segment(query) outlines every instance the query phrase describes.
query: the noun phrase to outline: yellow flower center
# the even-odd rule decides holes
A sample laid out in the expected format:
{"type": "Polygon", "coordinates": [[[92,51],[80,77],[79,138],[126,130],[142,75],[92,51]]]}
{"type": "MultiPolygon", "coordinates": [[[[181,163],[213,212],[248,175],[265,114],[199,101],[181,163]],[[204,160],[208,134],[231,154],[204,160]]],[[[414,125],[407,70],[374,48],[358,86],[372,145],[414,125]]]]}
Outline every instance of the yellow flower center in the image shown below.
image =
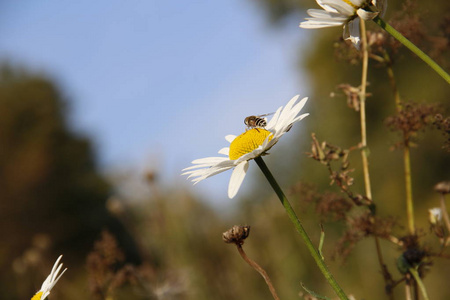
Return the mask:
{"type": "MultiPolygon", "coordinates": [[[[243,133],[234,139],[230,145],[229,156],[230,160],[235,160],[244,155],[256,149],[263,144],[264,140],[272,133],[262,128],[254,128],[249,130],[248,130],[243,133]]],[[[269,142],[273,137],[273,136],[269,137],[269,142]]]]}
{"type": "Polygon", "coordinates": [[[30,299],[33,300],[40,300],[43,293],[42,291],[41,291],[37,293],[30,299]]]}

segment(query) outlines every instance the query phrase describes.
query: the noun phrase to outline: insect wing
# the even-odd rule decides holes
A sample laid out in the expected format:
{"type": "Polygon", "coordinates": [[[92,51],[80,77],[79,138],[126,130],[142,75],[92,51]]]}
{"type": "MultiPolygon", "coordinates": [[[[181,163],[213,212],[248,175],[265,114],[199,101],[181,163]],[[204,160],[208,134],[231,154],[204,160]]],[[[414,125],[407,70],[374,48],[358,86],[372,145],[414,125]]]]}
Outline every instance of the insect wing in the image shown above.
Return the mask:
{"type": "Polygon", "coordinates": [[[255,116],[260,118],[262,117],[265,117],[273,115],[275,112],[271,112],[273,113],[269,113],[255,116]]]}

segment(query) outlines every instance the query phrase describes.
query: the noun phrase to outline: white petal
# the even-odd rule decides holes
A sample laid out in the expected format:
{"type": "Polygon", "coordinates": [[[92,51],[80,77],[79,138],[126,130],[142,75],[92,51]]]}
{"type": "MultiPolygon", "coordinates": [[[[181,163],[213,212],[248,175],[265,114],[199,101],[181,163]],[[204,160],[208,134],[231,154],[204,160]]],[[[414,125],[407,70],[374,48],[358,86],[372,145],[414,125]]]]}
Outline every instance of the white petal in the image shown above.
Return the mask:
{"type": "Polygon", "coordinates": [[[380,12],[370,12],[363,9],[358,9],[356,14],[364,20],[371,20],[375,18],[379,13],[380,12]]]}
{"type": "Polygon", "coordinates": [[[282,108],[283,107],[279,107],[269,122],[266,127],[267,130],[271,131],[272,129],[278,121],[282,108]]]}
{"type": "Polygon", "coordinates": [[[292,108],[299,97],[299,95],[296,95],[289,101],[283,109],[279,117],[279,120],[276,125],[275,128],[277,130],[281,127],[283,123],[285,123],[291,112],[291,108],[292,108]]]}
{"type": "Polygon", "coordinates": [[[322,0],[316,0],[316,1],[324,10],[332,12],[336,12],[337,14],[337,12],[338,11],[333,8],[325,4],[324,3],[322,0]]]}
{"type": "Polygon", "coordinates": [[[293,120],[293,123],[297,122],[301,120],[309,115],[309,113],[304,113],[306,114],[303,114],[299,116],[293,120]]]}
{"type": "MultiPolygon", "coordinates": [[[[198,164],[182,169],[182,172],[190,170],[204,168],[208,168],[216,164],[211,164],[207,163],[209,164],[198,164]]],[[[188,174],[189,173],[193,173],[191,172],[185,172],[187,173],[182,173],[182,175],[188,174]]]]}
{"type": "Polygon", "coordinates": [[[274,128],[276,132],[282,131],[286,126],[290,124],[297,113],[296,111],[292,110],[293,105],[294,107],[295,101],[299,98],[297,97],[293,97],[283,109],[281,113],[278,121],[274,128]]]}
{"type": "Polygon", "coordinates": [[[213,172],[218,169],[223,168],[229,168],[227,169],[234,167],[235,163],[231,160],[227,159],[219,163],[212,165],[207,164],[203,165],[188,167],[190,168],[186,168],[183,170],[190,170],[196,168],[198,169],[182,173],[181,175],[189,175],[188,178],[192,177],[203,176],[205,174],[213,172]]]}
{"type": "Polygon", "coordinates": [[[301,22],[299,26],[300,28],[309,29],[313,29],[331,27],[341,26],[345,23],[343,22],[337,22],[321,21],[313,20],[309,20],[307,21],[301,22]]]}
{"type": "Polygon", "coordinates": [[[342,20],[340,21],[347,20],[348,18],[348,16],[338,13],[328,12],[323,10],[317,9],[308,9],[307,12],[309,16],[313,17],[313,18],[326,20],[327,19],[331,21],[336,19],[337,20],[342,20]]]}
{"type": "Polygon", "coordinates": [[[229,154],[229,147],[225,147],[221,149],[220,149],[218,153],[221,154],[228,156],[229,154]]]}
{"type": "Polygon", "coordinates": [[[236,167],[233,171],[230,180],[228,190],[228,197],[231,199],[236,195],[244,179],[249,166],[249,165],[248,161],[243,161],[243,162],[236,166],[236,167]]]}
{"type": "Polygon", "coordinates": [[[255,158],[256,157],[261,155],[264,151],[263,146],[259,146],[259,147],[250,152],[243,155],[235,161],[237,165],[244,161],[248,161],[255,158]]]}
{"type": "Polygon", "coordinates": [[[332,8],[339,13],[348,16],[352,16],[355,12],[355,8],[349,4],[344,1],[340,0],[324,0],[322,1],[324,5],[332,8]]]}
{"type": "Polygon", "coordinates": [[[234,165],[232,166],[226,166],[218,168],[210,168],[212,169],[208,172],[202,175],[202,176],[192,180],[194,183],[195,184],[205,179],[223,172],[228,170],[232,168],[234,165]]]}
{"type": "Polygon", "coordinates": [[[360,20],[359,18],[355,18],[355,19],[351,21],[347,24],[344,27],[344,31],[343,36],[345,40],[350,40],[354,45],[357,49],[359,49],[360,37],[360,33],[359,24],[360,20]]]}
{"type": "Polygon", "coordinates": [[[222,162],[222,161],[229,160],[227,157],[207,157],[205,158],[197,159],[191,162],[193,164],[211,164],[211,165],[222,162]]]}
{"type": "Polygon", "coordinates": [[[301,95],[295,95],[295,96],[291,98],[284,108],[283,112],[285,110],[290,110],[293,105],[294,107],[295,102],[297,101],[300,96],[301,95]]]}
{"type": "Polygon", "coordinates": [[[236,135],[228,135],[224,137],[226,138],[225,139],[230,143],[236,138],[236,135]]]}
{"type": "Polygon", "coordinates": [[[294,108],[297,112],[297,113],[301,111],[306,103],[308,99],[308,97],[305,97],[301,99],[299,103],[296,104],[294,108]]]}

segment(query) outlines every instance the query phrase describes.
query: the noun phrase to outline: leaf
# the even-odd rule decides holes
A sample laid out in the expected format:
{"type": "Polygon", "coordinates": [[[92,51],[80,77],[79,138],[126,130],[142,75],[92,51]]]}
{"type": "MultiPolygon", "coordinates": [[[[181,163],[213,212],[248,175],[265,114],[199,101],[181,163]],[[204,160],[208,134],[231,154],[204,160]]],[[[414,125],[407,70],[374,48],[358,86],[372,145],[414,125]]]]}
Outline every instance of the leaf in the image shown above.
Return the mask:
{"type": "Polygon", "coordinates": [[[323,296],[319,295],[305,287],[305,286],[302,282],[300,283],[303,289],[309,294],[318,299],[327,300],[331,300],[330,298],[323,296]]]}

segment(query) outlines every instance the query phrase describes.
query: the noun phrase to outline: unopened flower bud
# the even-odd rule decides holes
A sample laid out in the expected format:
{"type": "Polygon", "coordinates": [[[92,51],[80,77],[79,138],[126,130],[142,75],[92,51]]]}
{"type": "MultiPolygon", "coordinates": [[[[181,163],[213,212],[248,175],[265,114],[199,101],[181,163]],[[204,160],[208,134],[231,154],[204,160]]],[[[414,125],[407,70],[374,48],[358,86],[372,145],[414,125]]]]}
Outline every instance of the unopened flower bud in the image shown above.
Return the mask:
{"type": "Polygon", "coordinates": [[[404,256],[403,253],[401,256],[397,258],[397,267],[401,274],[406,274],[411,266],[404,256]]]}
{"type": "Polygon", "coordinates": [[[441,182],[437,183],[434,188],[436,192],[444,194],[446,194],[450,193],[450,181],[445,181],[441,182]]]}
{"type": "Polygon", "coordinates": [[[250,228],[250,226],[240,226],[236,225],[227,231],[223,233],[222,237],[225,243],[234,243],[239,245],[243,244],[245,239],[249,236],[250,228]]]}

